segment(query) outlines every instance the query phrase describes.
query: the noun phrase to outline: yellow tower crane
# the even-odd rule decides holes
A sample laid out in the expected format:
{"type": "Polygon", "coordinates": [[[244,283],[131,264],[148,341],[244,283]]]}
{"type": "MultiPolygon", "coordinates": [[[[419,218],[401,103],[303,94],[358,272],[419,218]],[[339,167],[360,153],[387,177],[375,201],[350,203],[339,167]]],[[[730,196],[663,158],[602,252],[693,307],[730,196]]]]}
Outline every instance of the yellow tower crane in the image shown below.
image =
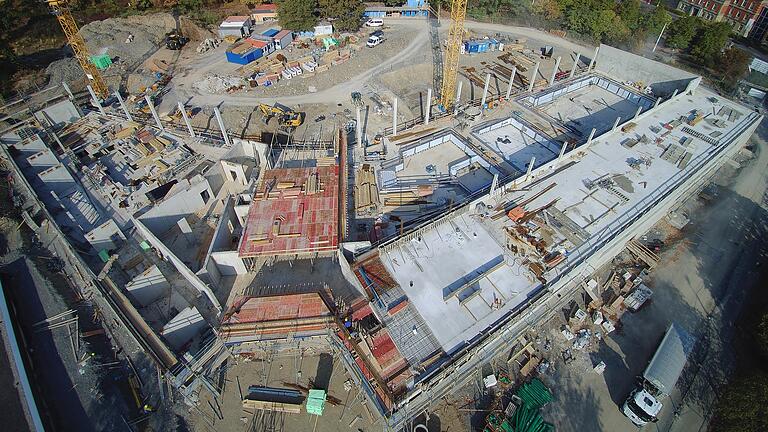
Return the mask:
{"type": "Polygon", "coordinates": [[[45,0],[52,12],[56,17],[77,59],[96,95],[105,100],[109,95],[109,91],[99,71],[91,61],[84,39],[79,33],[79,29],[69,8],[69,0],[45,0]]]}
{"type": "Polygon", "coordinates": [[[441,92],[441,103],[446,110],[450,111],[455,102],[460,52],[463,41],[463,35],[467,4],[467,0],[452,0],[451,5],[451,22],[447,44],[441,92]]]}

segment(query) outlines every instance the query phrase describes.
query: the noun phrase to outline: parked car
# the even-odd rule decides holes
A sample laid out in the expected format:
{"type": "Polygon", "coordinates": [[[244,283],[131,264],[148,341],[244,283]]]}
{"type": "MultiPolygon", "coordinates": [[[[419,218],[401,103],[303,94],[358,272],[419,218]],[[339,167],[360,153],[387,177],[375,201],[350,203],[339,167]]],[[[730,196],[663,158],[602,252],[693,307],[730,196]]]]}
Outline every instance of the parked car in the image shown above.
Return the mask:
{"type": "Polygon", "coordinates": [[[365,26],[370,27],[379,27],[383,26],[383,19],[379,18],[370,18],[365,24],[365,26]]]}
{"type": "Polygon", "coordinates": [[[384,41],[383,37],[377,36],[370,36],[366,44],[369,48],[372,48],[380,44],[384,41]]]}
{"type": "Polygon", "coordinates": [[[377,30],[369,34],[369,36],[375,36],[382,37],[384,34],[383,30],[377,30]]]}

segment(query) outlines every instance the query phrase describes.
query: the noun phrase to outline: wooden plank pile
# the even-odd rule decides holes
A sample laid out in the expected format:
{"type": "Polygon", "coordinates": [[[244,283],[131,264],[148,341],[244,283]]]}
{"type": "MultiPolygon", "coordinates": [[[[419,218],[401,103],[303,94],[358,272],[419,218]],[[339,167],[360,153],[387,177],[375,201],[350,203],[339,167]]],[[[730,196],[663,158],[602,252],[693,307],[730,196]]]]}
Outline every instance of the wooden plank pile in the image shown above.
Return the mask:
{"type": "Polygon", "coordinates": [[[357,171],[355,178],[355,188],[354,192],[355,202],[355,210],[359,211],[364,210],[375,209],[379,203],[379,192],[376,182],[374,170],[372,166],[368,164],[363,164],[361,168],[357,171]]]}

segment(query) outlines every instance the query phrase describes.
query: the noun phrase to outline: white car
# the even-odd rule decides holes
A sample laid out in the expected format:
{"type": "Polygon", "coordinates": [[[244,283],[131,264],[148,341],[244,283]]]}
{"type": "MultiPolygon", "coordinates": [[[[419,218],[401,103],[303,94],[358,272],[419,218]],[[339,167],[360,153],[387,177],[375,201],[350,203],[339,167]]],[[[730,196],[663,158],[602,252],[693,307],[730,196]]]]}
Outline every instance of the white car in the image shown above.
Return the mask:
{"type": "Polygon", "coordinates": [[[384,41],[383,37],[377,36],[370,36],[366,44],[369,48],[372,48],[380,44],[384,41]]]}
{"type": "Polygon", "coordinates": [[[383,26],[383,19],[379,18],[370,18],[365,24],[365,26],[370,27],[379,27],[383,26]]]}

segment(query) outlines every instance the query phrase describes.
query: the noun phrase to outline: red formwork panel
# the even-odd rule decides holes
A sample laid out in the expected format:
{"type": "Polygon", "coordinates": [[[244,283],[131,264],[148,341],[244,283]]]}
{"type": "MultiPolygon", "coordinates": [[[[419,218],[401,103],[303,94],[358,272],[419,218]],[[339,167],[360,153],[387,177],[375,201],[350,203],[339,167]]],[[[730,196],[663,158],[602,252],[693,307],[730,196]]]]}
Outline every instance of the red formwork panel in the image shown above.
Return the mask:
{"type": "Polygon", "coordinates": [[[253,257],[265,255],[285,255],[338,249],[339,241],[339,165],[318,167],[275,169],[266,171],[264,178],[253,197],[239,247],[239,257],[253,257]],[[313,193],[306,191],[304,186],[311,176],[318,180],[320,191],[313,193]]]}
{"type": "Polygon", "coordinates": [[[237,307],[224,322],[229,324],[240,323],[248,323],[309,318],[329,316],[330,312],[321,298],[317,293],[285,295],[268,297],[251,297],[244,301],[236,301],[237,307]]]}

